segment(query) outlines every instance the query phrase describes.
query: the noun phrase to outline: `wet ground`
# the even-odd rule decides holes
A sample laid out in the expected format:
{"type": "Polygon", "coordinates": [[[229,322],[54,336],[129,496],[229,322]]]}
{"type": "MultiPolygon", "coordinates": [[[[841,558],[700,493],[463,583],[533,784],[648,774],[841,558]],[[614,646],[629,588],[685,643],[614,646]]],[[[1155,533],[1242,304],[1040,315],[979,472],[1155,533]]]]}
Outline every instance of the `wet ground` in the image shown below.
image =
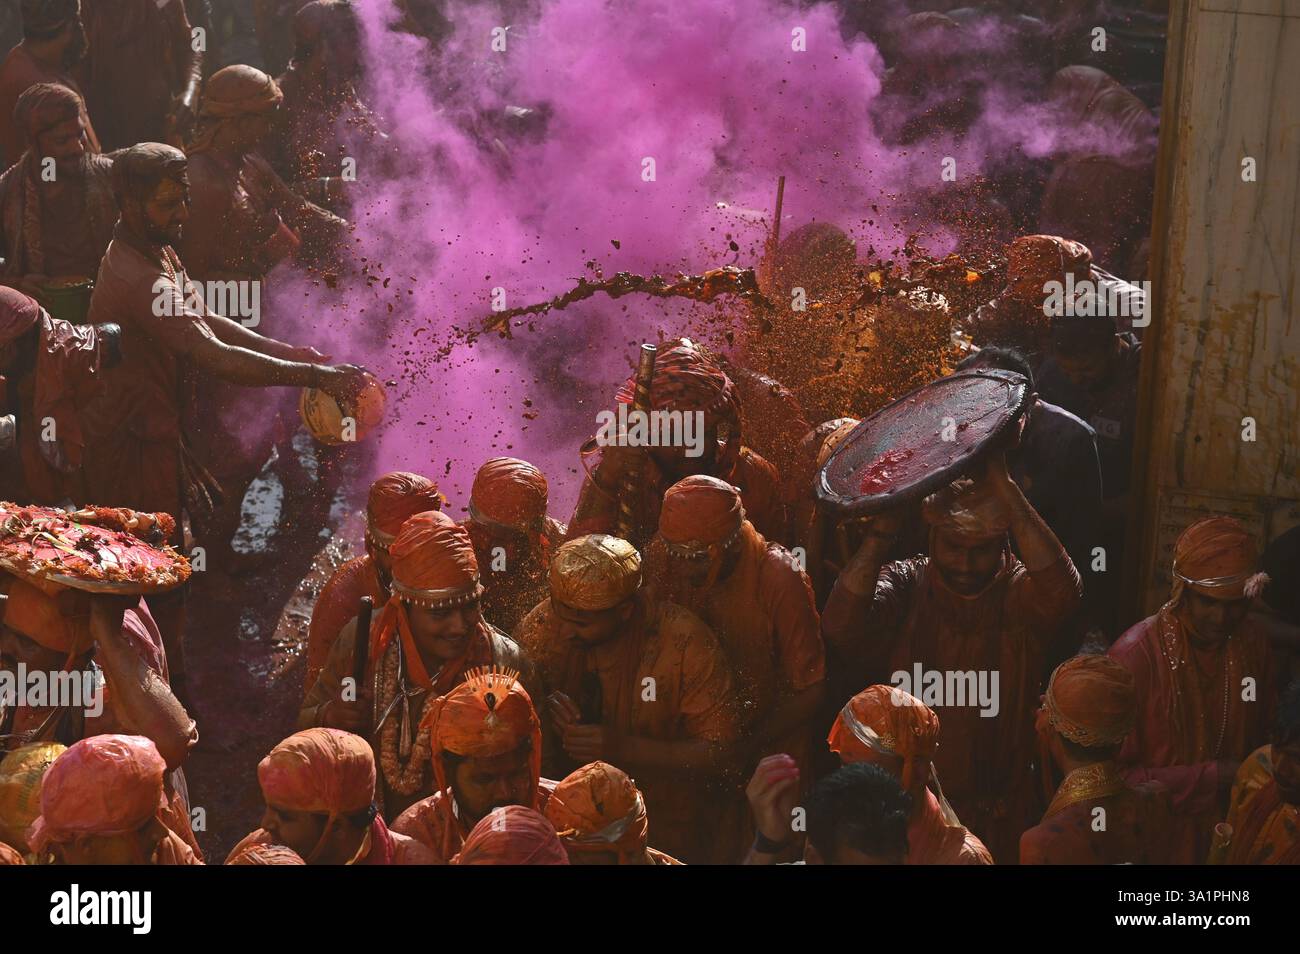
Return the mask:
{"type": "Polygon", "coordinates": [[[234,843],[258,826],[263,810],[255,766],[277,742],[293,732],[303,691],[299,640],[305,632],[304,594],[295,594],[315,559],[328,544],[327,562],[334,565],[353,554],[361,523],[357,512],[364,501],[364,462],[355,456],[329,459],[300,431],[282,453],[274,454],[244,498],[242,523],[228,555],[213,553],[204,572],[194,574],[186,627],[186,647],[191,713],[199,724],[200,742],[185,765],[192,805],[201,809],[205,830],[195,832],[209,863],[221,863],[234,843]],[[279,625],[287,603],[292,603],[285,625],[279,625]]]}

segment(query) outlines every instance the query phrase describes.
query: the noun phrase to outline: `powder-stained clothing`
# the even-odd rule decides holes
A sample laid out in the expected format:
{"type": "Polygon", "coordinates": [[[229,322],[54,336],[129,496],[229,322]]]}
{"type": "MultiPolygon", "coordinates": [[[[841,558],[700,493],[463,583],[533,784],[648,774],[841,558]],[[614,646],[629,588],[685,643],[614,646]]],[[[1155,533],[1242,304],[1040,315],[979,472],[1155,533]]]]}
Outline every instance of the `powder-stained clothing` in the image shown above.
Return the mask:
{"type": "MultiPolygon", "coordinates": [[[[365,855],[352,863],[358,865],[432,865],[442,863],[420,842],[386,826],[382,818],[378,816],[373,820],[370,836],[370,845],[365,855]]],[[[262,828],[258,828],[242,839],[231,851],[227,857],[226,864],[230,864],[238,855],[252,845],[275,844],[275,838],[262,828]]]]}
{"type": "MultiPolygon", "coordinates": [[[[412,724],[419,725],[423,708],[434,695],[443,693],[464,681],[466,669],[483,666],[513,669],[521,673],[520,681],[532,696],[535,685],[532,667],[519,644],[483,621],[469,641],[462,658],[444,666],[444,672],[431,673],[435,688],[412,699],[412,724]]],[[[338,636],[315,683],[308,692],[299,713],[298,723],[300,728],[322,725],[322,712],[327,703],[342,698],[342,680],[352,677],[356,627],[348,625],[338,636]]],[[[395,818],[412,803],[433,793],[433,781],[426,763],[423,784],[414,792],[406,794],[396,791],[387,778],[388,767],[384,763],[384,746],[380,745],[380,771],[378,784],[384,818],[395,818]]],[[[378,669],[386,671],[395,665],[401,640],[392,640],[379,660],[370,659],[366,671],[366,686],[375,686],[378,669]]],[[[378,699],[381,714],[387,708],[393,697],[378,699]]],[[[372,623],[372,645],[379,620],[377,614],[372,623]]],[[[389,719],[398,717],[394,712],[389,719]]]]}
{"type": "Polygon", "coordinates": [[[1079,865],[1156,864],[1168,863],[1167,854],[1174,837],[1172,813],[1167,790],[1154,782],[1130,786],[1121,783],[1120,790],[1114,793],[1078,798],[1049,811],[1039,824],[1025,832],[1020,841],[1020,863],[1030,865],[1079,865]]]}
{"type": "Polygon", "coordinates": [[[337,568],[322,588],[314,605],[309,626],[304,688],[308,693],[315,684],[335,642],[347,623],[357,616],[361,598],[369,595],[377,608],[387,601],[387,594],[382,590],[373,562],[367,553],[346,562],[337,568]]]}
{"type": "Polygon", "coordinates": [[[88,51],[77,72],[87,93],[87,105],[106,152],[144,142],[167,142],[167,121],[174,97],[184,91],[196,62],[190,25],[183,0],[95,0],[81,5],[88,51]]]}
{"type": "Polygon", "coordinates": [[[111,239],[119,215],[111,184],[112,159],[96,155],[86,156],[81,179],[61,179],[58,189],[41,179],[41,160],[29,150],[0,177],[0,253],[5,259],[1,275],[10,281],[34,274],[55,277],[94,278],[111,239]]]}
{"type": "MultiPolygon", "coordinates": [[[[1079,603],[1080,578],[1064,551],[1049,567],[1031,572],[1008,553],[996,578],[979,594],[968,597],[955,593],[940,580],[928,557],[916,557],[883,566],[872,597],[855,594],[838,580],[823,612],[823,634],[829,647],[852,669],[859,684],[898,683],[889,674],[903,672],[910,682],[918,663],[925,673],[968,674],[966,700],[947,699],[941,714],[944,740],[934,761],[946,795],[960,819],[987,845],[998,863],[1013,863],[1020,834],[1036,815],[1036,780],[1030,768],[1037,750],[1033,716],[1040,694],[1044,655],[1055,632],[1079,603]],[[998,677],[997,715],[985,717],[974,691],[982,677],[991,690],[994,672],[998,677]]],[[[912,692],[929,705],[931,700],[913,685],[912,692]]]]}
{"type": "Polygon", "coordinates": [[[1118,761],[1129,782],[1156,780],[1167,786],[1181,831],[1174,841],[1179,850],[1169,863],[1202,863],[1206,858],[1214,825],[1223,817],[1221,760],[1243,760],[1268,738],[1275,697],[1273,655],[1268,641],[1247,619],[1224,646],[1202,651],[1191,646],[1174,611],[1167,606],[1129,629],[1107,653],[1133,674],[1139,705],[1137,725],[1120,750],[1118,761]],[[1244,679],[1253,679],[1254,694],[1244,701],[1244,679]]]}
{"type": "MultiPolygon", "coordinates": [[[[544,700],[551,691],[562,691],[584,710],[585,722],[607,725],[623,735],[664,741],[701,740],[727,746],[740,734],[732,673],[717,637],[696,615],[671,603],[652,603],[638,596],[637,608],[625,629],[608,642],[589,648],[563,637],[548,597],[523,619],[516,634],[537,669],[542,692],[533,696],[544,700]]],[[[709,796],[707,786],[699,779],[676,773],[638,773],[636,777],[660,849],[688,862],[711,854],[710,812],[700,810],[709,796]]],[[[566,776],[572,768],[554,732],[549,733],[544,749],[549,763],[560,768],[547,774],[566,776]]]]}
{"type": "Polygon", "coordinates": [[[1233,830],[1225,864],[1300,864],[1300,806],[1284,801],[1274,779],[1271,744],[1258,749],[1242,763],[1237,775],[1226,821],[1233,830]]]}
{"type": "MultiPolygon", "coordinates": [[[[454,803],[445,798],[443,792],[437,792],[407,807],[393,823],[392,830],[412,839],[428,852],[434,864],[448,864],[460,849],[474,826],[461,818],[454,803]],[[456,821],[451,827],[454,837],[454,850],[451,856],[445,858],[440,847],[448,811],[456,821]]],[[[544,812],[550,796],[558,783],[552,779],[540,778],[534,808],[540,812],[544,812]]]]}
{"type": "Polygon", "coordinates": [[[38,62],[20,43],[11,49],[0,67],[0,161],[5,169],[11,167],[28,147],[27,132],[14,119],[14,111],[18,99],[29,87],[42,83],[49,83],[64,86],[82,95],[81,117],[86,133],[88,151],[95,154],[101,152],[100,143],[89,117],[81,89],[71,75],[60,70],[51,70],[38,62]]]}
{"type": "MultiPolygon", "coordinates": [[[[785,510],[781,495],[780,476],[773,465],[747,447],[742,447],[732,472],[723,479],[739,488],[747,517],[759,532],[769,539],[781,540],[785,538],[785,510]]],[[[592,533],[617,533],[618,504],[615,496],[603,491],[588,478],[584,482],[575,514],[576,518],[568,527],[568,539],[592,533]]],[[[641,494],[636,507],[636,523],[642,538],[648,538],[657,526],[664,493],[675,481],[661,475],[652,460],[647,460],[641,494]]]]}
{"type": "MultiPolygon", "coordinates": [[[[662,540],[651,543],[648,572],[651,579],[662,578],[663,598],[682,606],[699,616],[719,637],[735,677],[739,715],[747,732],[758,727],[781,701],[821,683],[825,675],[820,623],[809,580],[786,549],[766,542],[749,524],[741,531],[739,560],[729,576],[701,589],[667,577],[662,540]]],[[[752,837],[752,815],[742,789],[759,757],[782,752],[796,758],[802,770],[809,773],[808,750],[809,734],[803,726],[768,744],[726,789],[723,821],[719,833],[715,861],[722,863],[741,858],[752,837]]]]}
{"type": "Polygon", "coordinates": [[[98,503],[180,516],[183,505],[182,480],[182,431],[191,410],[192,368],[186,354],[198,338],[216,338],[195,295],[187,302],[188,277],[171,247],[142,249],[124,239],[120,228],[107,249],[91,300],[89,322],[115,322],[121,326],[121,363],[105,375],[105,394],[86,409],[85,420],[87,439],[85,471],[88,486],[95,487],[98,503]]]}

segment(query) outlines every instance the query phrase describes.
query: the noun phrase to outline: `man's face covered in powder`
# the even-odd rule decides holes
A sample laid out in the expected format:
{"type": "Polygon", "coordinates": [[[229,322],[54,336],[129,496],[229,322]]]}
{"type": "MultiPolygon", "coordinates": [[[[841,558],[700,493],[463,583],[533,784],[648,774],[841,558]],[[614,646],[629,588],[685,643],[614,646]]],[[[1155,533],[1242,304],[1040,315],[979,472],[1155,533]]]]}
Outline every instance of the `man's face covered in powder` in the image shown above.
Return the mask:
{"type": "Polygon", "coordinates": [[[160,245],[177,245],[182,238],[184,226],[189,217],[189,187],[187,174],[183,171],[164,178],[144,206],[147,237],[151,242],[160,245]]]}

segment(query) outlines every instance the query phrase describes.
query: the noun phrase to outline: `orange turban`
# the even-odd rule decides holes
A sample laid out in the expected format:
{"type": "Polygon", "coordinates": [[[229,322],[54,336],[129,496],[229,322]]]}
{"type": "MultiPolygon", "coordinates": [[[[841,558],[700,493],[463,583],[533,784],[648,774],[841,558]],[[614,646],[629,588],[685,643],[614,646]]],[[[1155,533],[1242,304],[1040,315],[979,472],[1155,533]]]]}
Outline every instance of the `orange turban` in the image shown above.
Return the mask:
{"type": "MultiPolygon", "coordinates": [[[[537,792],[540,776],[542,748],[541,724],[530,697],[513,670],[500,670],[485,667],[468,670],[466,681],[427,704],[420,728],[428,727],[435,789],[448,799],[453,798],[442,755],[448,753],[461,757],[488,758],[513,752],[526,742],[530,742],[530,770],[533,792],[537,792]]],[[[445,820],[443,856],[448,858],[454,848],[451,812],[442,815],[445,820]]]]}
{"type": "Polygon", "coordinates": [[[1073,274],[1076,279],[1088,279],[1092,257],[1090,250],[1081,243],[1056,236],[1040,235],[1019,236],[1007,248],[1007,269],[1009,282],[1020,280],[1039,288],[1051,281],[1064,282],[1067,273],[1073,274]]]}
{"type": "Polygon", "coordinates": [[[295,733],[276,745],[258,765],[258,781],[267,804],[276,808],[335,816],[359,811],[368,807],[375,799],[376,771],[372,749],[364,739],[351,733],[331,728],[313,728],[295,733]]]}
{"type": "Polygon", "coordinates": [[[0,866],[11,865],[24,865],[25,861],[22,854],[12,847],[4,843],[0,843],[0,866]]]}
{"type": "Polygon", "coordinates": [[[385,549],[392,544],[405,521],[418,513],[441,510],[444,499],[433,482],[420,475],[407,472],[390,472],[377,479],[370,487],[367,505],[367,537],[372,544],[385,549]]]}
{"type": "Polygon", "coordinates": [[[548,501],[548,485],[545,477],[538,468],[526,461],[507,457],[498,457],[487,461],[478,471],[473,482],[469,507],[470,515],[475,521],[489,526],[495,524],[509,530],[524,532],[537,529],[546,516],[548,501]]]}
{"type": "Polygon", "coordinates": [[[925,498],[922,505],[922,513],[925,520],[933,529],[960,536],[978,538],[989,538],[1005,535],[1010,527],[1010,514],[987,480],[960,479],[925,498]]]}
{"type": "Polygon", "coordinates": [[[895,686],[873,685],[854,696],[842,709],[827,738],[828,747],[846,763],[868,760],[871,753],[897,756],[903,760],[902,781],[904,789],[910,791],[916,786],[924,785],[931,776],[932,762],[939,740],[939,717],[918,699],[895,686]]]}
{"type": "Polygon", "coordinates": [[[64,616],[55,599],[21,578],[12,578],[3,615],[3,624],[48,649],[67,654],[72,659],[89,650],[93,641],[89,627],[89,616],[64,616]]]}
{"type": "Polygon", "coordinates": [[[406,519],[388,552],[392,560],[392,593],[380,616],[371,646],[371,660],[379,660],[396,633],[400,636],[406,661],[416,682],[427,687],[432,683],[420,662],[404,604],[407,600],[423,607],[443,609],[466,605],[479,599],[484,591],[479,581],[477,560],[469,532],[448,515],[439,511],[426,511],[406,519]]]}
{"type": "Polygon", "coordinates": [[[1256,542],[1238,520],[1223,515],[1198,520],[1183,531],[1175,544],[1173,567],[1174,586],[1173,595],[1176,600],[1184,587],[1189,587],[1197,593],[1221,600],[1234,600],[1260,594],[1267,582],[1267,576],[1256,572],[1258,554],[1256,542]]]}
{"type": "Polygon", "coordinates": [[[671,545],[697,544],[706,547],[724,547],[738,535],[745,520],[740,491],[731,484],[710,476],[696,475],[687,477],[670,487],[665,494],[659,520],[659,530],[665,541],[671,545]]]}
{"type": "Polygon", "coordinates": [[[28,842],[34,852],[41,854],[49,844],[67,842],[80,835],[110,836],[134,832],[167,806],[163,784],[166,766],[154,743],[146,737],[127,735],[100,735],[80,740],[70,747],[50,766],[43,779],[41,795],[41,814],[29,829],[28,842]]]}
{"type": "Polygon", "coordinates": [[[615,852],[621,865],[634,863],[646,853],[648,835],[648,820],[644,800],[632,779],[619,769],[602,761],[596,761],[577,769],[558,784],[547,802],[546,817],[553,824],[568,852],[615,852]]]}
{"type": "Polygon", "coordinates": [[[1120,664],[1106,655],[1090,654],[1073,657],[1061,664],[1052,674],[1045,697],[1045,704],[1051,726],[1069,741],[1085,747],[1107,747],[1120,744],[1131,732],[1137,716],[1136,690],[1132,675],[1120,664]]]}
{"type": "Polygon", "coordinates": [[[227,865],[304,865],[307,863],[294,851],[284,845],[252,843],[226,862],[227,865]]]}
{"type": "Polygon", "coordinates": [[[540,813],[533,809],[515,805],[495,808],[477,823],[467,838],[459,854],[451,862],[460,865],[567,865],[570,861],[553,825],[540,813]]]}
{"type": "Polygon", "coordinates": [[[590,534],[567,542],[557,550],[550,567],[549,580],[552,598],[567,606],[584,611],[601,611],[621,604],[639,590],[642,580],[640,554],[633,545],[619,538],[603,534],[590,534]]]}

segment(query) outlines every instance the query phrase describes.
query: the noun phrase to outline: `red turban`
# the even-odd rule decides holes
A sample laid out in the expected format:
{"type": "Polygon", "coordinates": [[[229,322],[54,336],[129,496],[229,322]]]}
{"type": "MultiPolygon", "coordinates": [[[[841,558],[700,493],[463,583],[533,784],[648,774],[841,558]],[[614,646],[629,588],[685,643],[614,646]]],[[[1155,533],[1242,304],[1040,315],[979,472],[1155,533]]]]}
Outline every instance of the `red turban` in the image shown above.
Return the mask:
{"type": "MultiPolygon", "coordinates": [[[[428,726],[435,790],[448,799],[453,798],[442,755],[447,752],[461,757],[488,758],[513,752],[526,742],[530,742],[530,770],[533,792],[537,792],[540,776],[542,739],[541,725],[530,697],[512,670],[500,671],[486,667],[468,671],[466,680],[427,705],[421,727],[428,726]]],[[[449,812],[443,814],[445,822],[443,856],[449,857],[453,848],[453,815],[449,812]]]]}
{"type": "Polygon", "coordinates": [[[846,763],[868,760],[872,753],[897,756],[903,760],[902,781],[904,789],[911,791],[915,786],[924,785],[931,775],[932,761],[938,746],[939,732],[939,717],[918,699],[894,686],[874,685],[854,696],[842,709],[827,738],[828,747],[846,763]]]}
{"type": "Polygon", "coordinates": [[[90,650],[93,640],[89,626],[89,615],[72,616],[64,615],[56,599],[25,580],[13,577],[4,606],[3,621],[5,625],[48,649],[68,655],[70,660],[90,650]]]}
{"type": "Polygon", "coordinates": [[[370,805],[375,798],[376,771],[373,753],[369,744],[358,735],[332,728],[313,728],[295,733],[278,744],[258,765],[258,781],[267,804],[275,808],[336,816],[360,811],[370,805]]]}
{"type": "Polygon", "coordinates": [[[631,778],[619,769],[602,761],[596,761],[577,769],[557,785],[547,802],[546,817],[553,824],[568,852],[612,852],[617,854],[621,865],[636,863],[646,853],[648,834],[648,820],[644,800],[631,778]]]}
{"type": "Polygon", "coordinates": [[[487,525],[496,524],[510,530],[525,532],[538,528],[546,516],[548,501],[548,483],[540,470],[529,462],[514,458],[498,457],[487,461],[478,471],[473,482],[469,507],[471,517],[477,522],[487,525]]]}
{"type": "Polygon", "coordinates": [[[78,741],[61,754],[45,773],[41,794],[41,814],[29,829],[28,842],[34,852],[41,854],[49,844],[69,841],[80,835],[110,836],[134,832],[167,806],[163,784],[166,766],[154,743],[146,737],[127,735],[99,735],[78,741]]]}
{"type": "Polygon", "coordinates": [[[395,633],[401,637],[406,660],[417,682],[429,686],[430,681],[420,662],[404,604],[406,600],[424,607],[443,609],[469,604],[479,599],[483,591],[479,581],[477,559],[468,531],[448,515],[439,511],[425,511],[407,519],[388,551],[392,560],[392,594],[379,619],[371,650],[371,660],[379,660],[395,633]]]}
{"type": "Polygon", "coordinates": [[[452,863],[461,865],[569,865],[568,856],[552,824],[540,813],[533,809],[515,805],[496,808],[477,823],[452,863]]]}
{"type": "Polygon", "coordinates": [[[1053,728],[1071,742],[1087,747],[1107,747],[1120,744],[1128,736],[1134,725],[1137,714],[1136,692],[1133,677],[1124,666],[1106,655],[1087,654],[1074,657],[1061,664],[1052,674],[1045,697],[1048,718],[1053,728]]]}
{"type": "Polygon", "coordinates": [[[1267,576],[1256,572],[1258,553],[1255,540],[1238,520],[1224,515],[1200,519],[1184,530],[1175,544],[1173,567],[1174,586],[1173,595],[1176,600],[1186,586],[1200,594],[1221,600],[1234,600],[1260,593],[1267,582],[1267,576]]]}
{"type": "MultiPolygon", "coordinates": [[[[718,364],[689,339],[679,339],[658,351],[650,388],[651,408],[657,410],[701,411],[710,417],[721,415],[732,420],[739,420],[734,384],[718,364]]],[[[630,378],[617,393],[616,401],[626,404],[632,403],[635,391],[635,378],[630,378]]]]}
{"type": "Polygon", "coordinates": [[[295,851],[283,845],[254,843],[249,845],[227,861],[226,865],[305,865],[306,863],[295,851]]]}
{"type": "Polygon", "coordinates": [[[418,513],[441,510],[444,499],[433,482],[420,475],[407,472],[390,472],[377,479],[370,487],[367,505],[367,536],[372,544],[384,548],[390,546],[406,520],[418,513]]]}

